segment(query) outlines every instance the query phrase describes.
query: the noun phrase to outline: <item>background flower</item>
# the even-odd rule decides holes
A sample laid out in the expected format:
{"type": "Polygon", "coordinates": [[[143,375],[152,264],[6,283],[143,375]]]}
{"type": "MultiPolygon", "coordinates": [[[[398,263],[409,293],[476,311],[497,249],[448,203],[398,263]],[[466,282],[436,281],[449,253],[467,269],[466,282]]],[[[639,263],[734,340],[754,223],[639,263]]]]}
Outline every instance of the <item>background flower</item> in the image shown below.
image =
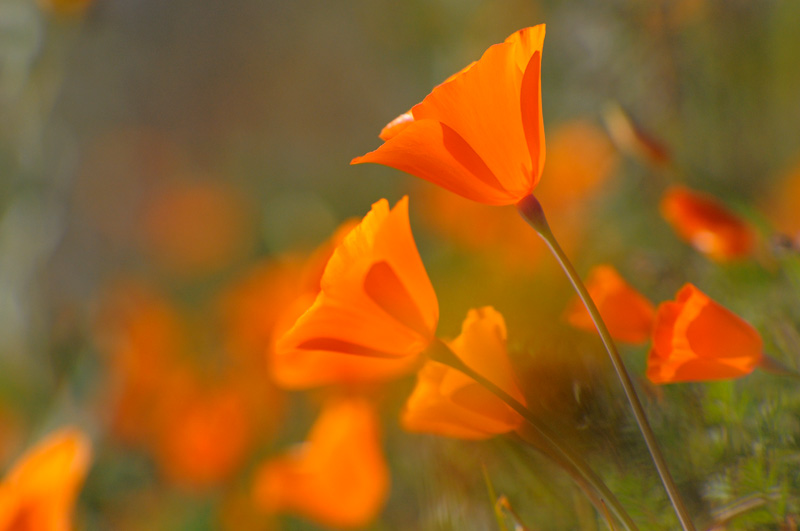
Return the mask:
{"type": "MultiPolygon", "coordinates": [[[[650,336],[656,309],[651,302],[627,283],[611,265],[597,265],[589,272],[586,282],[587,288],[613,338],[619,341],[631,343],[642,343],[647,341],[650,336]]],[[[576,297],[571,302],[566,314],[567,321],[572,325],[587,331],[596,332],[594,323],[580,300],[576,297]]]]}
{"type": "Polygon", "coordinates": [[[742,219],[731,212],[719,201],[708,195],[693,191],[685,187],[676,186],[668,189],[661,201],[660,208],[663,216],[672,226],[681,238],[687,241],[700,252],[717,261],[725,261],[746,258],[753,253],[755,245],[755,234],[753,229],[742,219]]]}
{"type": "Polygon", "coordinates": [[[326,405],[309,433],[307,441],[281,456],[271,459],[261,466],[256,477],[253,495],[260,506],[266,511],[295,512],[322,525],[340,528],[361,527],[376,518],[388,495],[389,477],[382,451],[376,413],[368,402],[358,399],[334,399],[326,405]]]}
{"type": "Polygon", "coordinates": [[[653,335],[653,345],[648,358],[647,376],[653,383],[667,383],[687,381],[704,381],[745,376],[754,370],[761,361],[763,344],[759,333],[745,321],[711,299],[691,284],[687,284],[678,293],[675,301],[666,302],[659,305],[653,335]]]}

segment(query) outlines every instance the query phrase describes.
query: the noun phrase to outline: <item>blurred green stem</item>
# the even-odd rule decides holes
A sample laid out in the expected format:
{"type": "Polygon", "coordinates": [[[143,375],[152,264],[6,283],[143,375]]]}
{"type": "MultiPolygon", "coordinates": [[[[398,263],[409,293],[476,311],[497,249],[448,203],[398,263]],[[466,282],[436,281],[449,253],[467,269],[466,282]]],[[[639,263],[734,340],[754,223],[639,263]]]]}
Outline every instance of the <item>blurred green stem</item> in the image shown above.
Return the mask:
{"type": "Polygon", "coordinates": [[[535,447],[564,469],[585,492],[600,513],[605,516],[609,507],[628,531],[638,531],[637,527],[618,500],[598,475],[593,472],[587,463],[558,439],[552,431],[540,422],[530,410],[499,387],[469,367],[441,340],[435,338],[428,351],[431,360],[444,364],[461,372],[470,377],[503,401],[523,417],[531,430],[519,432],[521,436],[525,436],[535,447]]]}
{"type": "Polygon", "coordinates": [[[645,441],[650,454],[684,531],[696,531],[667,466],[630,377],[601,316],[580,277],[552,233],[540,203],[532,194],[518,202],[517,207],[521,215],[537,232],[548,246],[588,311],[598,331],[627,397],[637,423],[645,441]]]}

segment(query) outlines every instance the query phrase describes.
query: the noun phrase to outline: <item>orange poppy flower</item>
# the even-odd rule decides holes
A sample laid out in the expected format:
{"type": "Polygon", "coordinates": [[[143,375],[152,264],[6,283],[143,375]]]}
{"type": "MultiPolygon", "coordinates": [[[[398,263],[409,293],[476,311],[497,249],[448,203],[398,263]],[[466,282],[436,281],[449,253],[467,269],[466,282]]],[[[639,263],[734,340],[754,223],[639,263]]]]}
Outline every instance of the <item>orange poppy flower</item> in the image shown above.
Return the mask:
{"type": "Polygon", "coordinates": [[[91,443],[83,433],[74,428],[64,428],[50,435],[22,457],[8,473],[0,485],[0,529],[7,530],[63,531],[72,529],[72,512],[79,491],[89,467],[91,456],[91,443]]]}
{"type": "MultiPolygon", "coordinates": [[[[655,312],[653,304],[626,282],[611,265],[599,265],[591,270],[586,281],[586,286],[613,338],[620,341],[630,343],[645,343],[650,336],[655,312]]],[[[571,325],[584,330],[596,332],[594,323],[581,301],[576,297],[571,303],[566,314],[566,319],[571,325]]]]}
{"type": "Polygon", "coordinates": [[[427,347],[433,338],[438,319],[438,302],[411,235],[408,214],[408,200],[405,196],[391,211],[385,199],[375,203],[360,224],[352,230],[336,248],[325,269],[320,282],[320,291],[309,307],[276,343],[273,355],[273,373],[278,383],[288,388],[301,388],[332,383],[371,381],[393,377],[412,370],[419,354],[427,347]]]}
{"type": "MultiPolygon", "coordinates": [[[[437,362],[430,361],[425,364],[419,373],[417,384],[406,404],[402,417],[402,423],[406,430],[467,439],[484,439],[514,430],[523,422],[523,418],[501,400],[474,380],[460,372],[437,362]]],[[[469,367],[502,389],[522,404],[526,402],[515,381],[506,346],[507,333],[504,319],[500,313],[490,307],[470,310],[462,326],[462,332],[456,339],[447,343],[453,352],[469,367]]]]}
{"type": "Polygon", "coordinates": [[[679,292],[675,301],[664,302],[658,308],[653,335],[653,345],[648,358],[647,376],[655,384],[678,382],[715,380],[740,377],[749,374],[763,360],[761,336],[753,327],[736,315],[711,299],[691,284],[686,284],[679,292]]]}
{"type": "Polygon", "coordinates": [[[683,186],[675,186],[668,189],[661,202],[660,207],[662,215],[673,227],[680,237],[691,244],[699,251],[716,261],[727,261],[746,257],[753,252],[755,245],[755,236],[751,227],[741,219],[726,208],[717,200],[711,196],[693,191],[683,186]]]}
{"type": "Polygon", "coordinates": [[[530,194],[540,179],[545,159],[545,145],[541,106],[540,67],[545,25],[522,29],[511,35],[502,43],[491,46],[480,59],[439,85],[421,102],[392,122],[381,132],[385,143],[376,150],[352,160],[352,164],[371,162],[390,166],[422,178],[472,200],[493,205],[515,204],[530,194]]]}
{"type": "Polygon", "coordinates": [[[268,512],[289,512],[301,515],[322,525],[334,527],[361,527],[373,520],[382,508],[388,494],[389,474],[380,445],[378,420],[372,405],[363,399],[340,399],[326,405],[310,432],[307,442],[264,464],[257,474],[254,487],[254,497],[257,504],[268,512]]]}

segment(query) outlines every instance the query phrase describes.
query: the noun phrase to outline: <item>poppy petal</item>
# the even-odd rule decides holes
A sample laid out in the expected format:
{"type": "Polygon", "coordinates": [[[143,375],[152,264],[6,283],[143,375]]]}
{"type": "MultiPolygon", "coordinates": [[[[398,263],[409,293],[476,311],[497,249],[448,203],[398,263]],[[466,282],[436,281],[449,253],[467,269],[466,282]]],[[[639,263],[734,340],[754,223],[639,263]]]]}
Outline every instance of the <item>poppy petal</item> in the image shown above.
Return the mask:
{"type": "Polygon", "coordinates": [[[438,86],[419,104],[411,109],[416,120],[432,119],[447,125],[459,134],[480,156],[504,189],[517,199],[529,193],[533,187],[532,179],[533,167],[523,127],[520,106],[521,85],[524,72],[518,67],[516,53],[518,47],[513,43],[505,42],[490,47],[476,64],[451,80],[438,86]]]}
{"type": "Polygon", "coordinates": [[[495,176],[471,146],[452,128],[434,120],[416,119],[374,151],[353,159],[350,164],[370,162],[389,166],[421,178],[470,199],[484,203],[497,205],[513,203],[515,199],[504,190],[495,176]]]}

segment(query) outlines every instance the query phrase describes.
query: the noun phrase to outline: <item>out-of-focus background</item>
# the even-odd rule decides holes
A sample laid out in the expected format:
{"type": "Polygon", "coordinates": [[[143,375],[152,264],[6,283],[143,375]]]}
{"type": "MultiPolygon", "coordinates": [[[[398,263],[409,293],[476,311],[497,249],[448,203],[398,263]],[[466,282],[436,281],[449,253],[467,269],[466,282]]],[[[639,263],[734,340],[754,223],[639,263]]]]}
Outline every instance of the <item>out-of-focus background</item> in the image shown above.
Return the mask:
{"type": "MultiPolygon", "coordinates": [[[[303,439],[320,405],[319,395],[281,392],[269,380],[262,360],[289,281],[283,275],[349,217],[361,217],[377,199],[409,196],[413,230],[442,307],[439,335],[452,338],[469,308],[493,304],[505,315],[524,386],[538,409],[576,437],[591,460],[608,465],[621,478],[610,483],[642,514],[667,506],[594,336],[567,327],[561,316],[571,294],[550,258],[511,208],[495,210],[458,201],[413,178],[377,165],[349,166],[350,159],[378,147],[380,127],[422,99],[432,87],[519,28],[546,22],[542,77],[548,160],[539,197],[582,274],[598,262],[613,263],[629,281],[656,303],[670,298],[686,280],[702,286],[765,332],[768,348],[791,367],[798,363],[796,270],[785,280],[779,256],[800,226],[800,3],[779,0],[523,1],[442,0],[232,1],[171,0],[0,0],[0,470],[53,427],[77,424],[95,440],[94,463],[78,502],[75,521],[86,529],[313,529],[303,518],[269,516],[254,505],[250,491],[256,464],[303,439]],[[743,263],[717,264],[679,240],[657,211],[664,188],[677,181],[714,195],[758,229],[760,251],[743,263]],[[637,122],[641,136],[621,139],[619,119],[637,122]],[[626,475],[646,478],[626,484],[626,475]]],[[[385,393],[384,441],[393,477],[391,496],[374,529],[487,529],[494,522],[478,455],[495,466],[495,480],[531,529],[574,529],[573,487],[544,463],[514,454],[500,442],[462,443],[400,432],[394,415],[414,382],[412,377],[385,393]],[[512,454],[526,463],[531,473],[515,478],[512,454]]],[[[767,437],[761,424],[736,448],[678,465],[676,473],[700,514],[748,493],[727,467],[753,457],[752,441],[767,437]]],[[[665,391],[639,381],[665,418],[656,418],[672,461],[686,458],[688,442],[703,446],[700,421],[668,400],[703,401],[705,391],[665,391]]],[[[707,413],[706,422],[738,422],[764,395],[730,412],[707,413]]],[[[641,378],[646,347],[622,349],[641,378]]],[[[763,521],[780,522],[783,515],[768,511],[763,521]]],[[[713,391],[727,397],[735,388],[721,386],[713,391]]]]}

